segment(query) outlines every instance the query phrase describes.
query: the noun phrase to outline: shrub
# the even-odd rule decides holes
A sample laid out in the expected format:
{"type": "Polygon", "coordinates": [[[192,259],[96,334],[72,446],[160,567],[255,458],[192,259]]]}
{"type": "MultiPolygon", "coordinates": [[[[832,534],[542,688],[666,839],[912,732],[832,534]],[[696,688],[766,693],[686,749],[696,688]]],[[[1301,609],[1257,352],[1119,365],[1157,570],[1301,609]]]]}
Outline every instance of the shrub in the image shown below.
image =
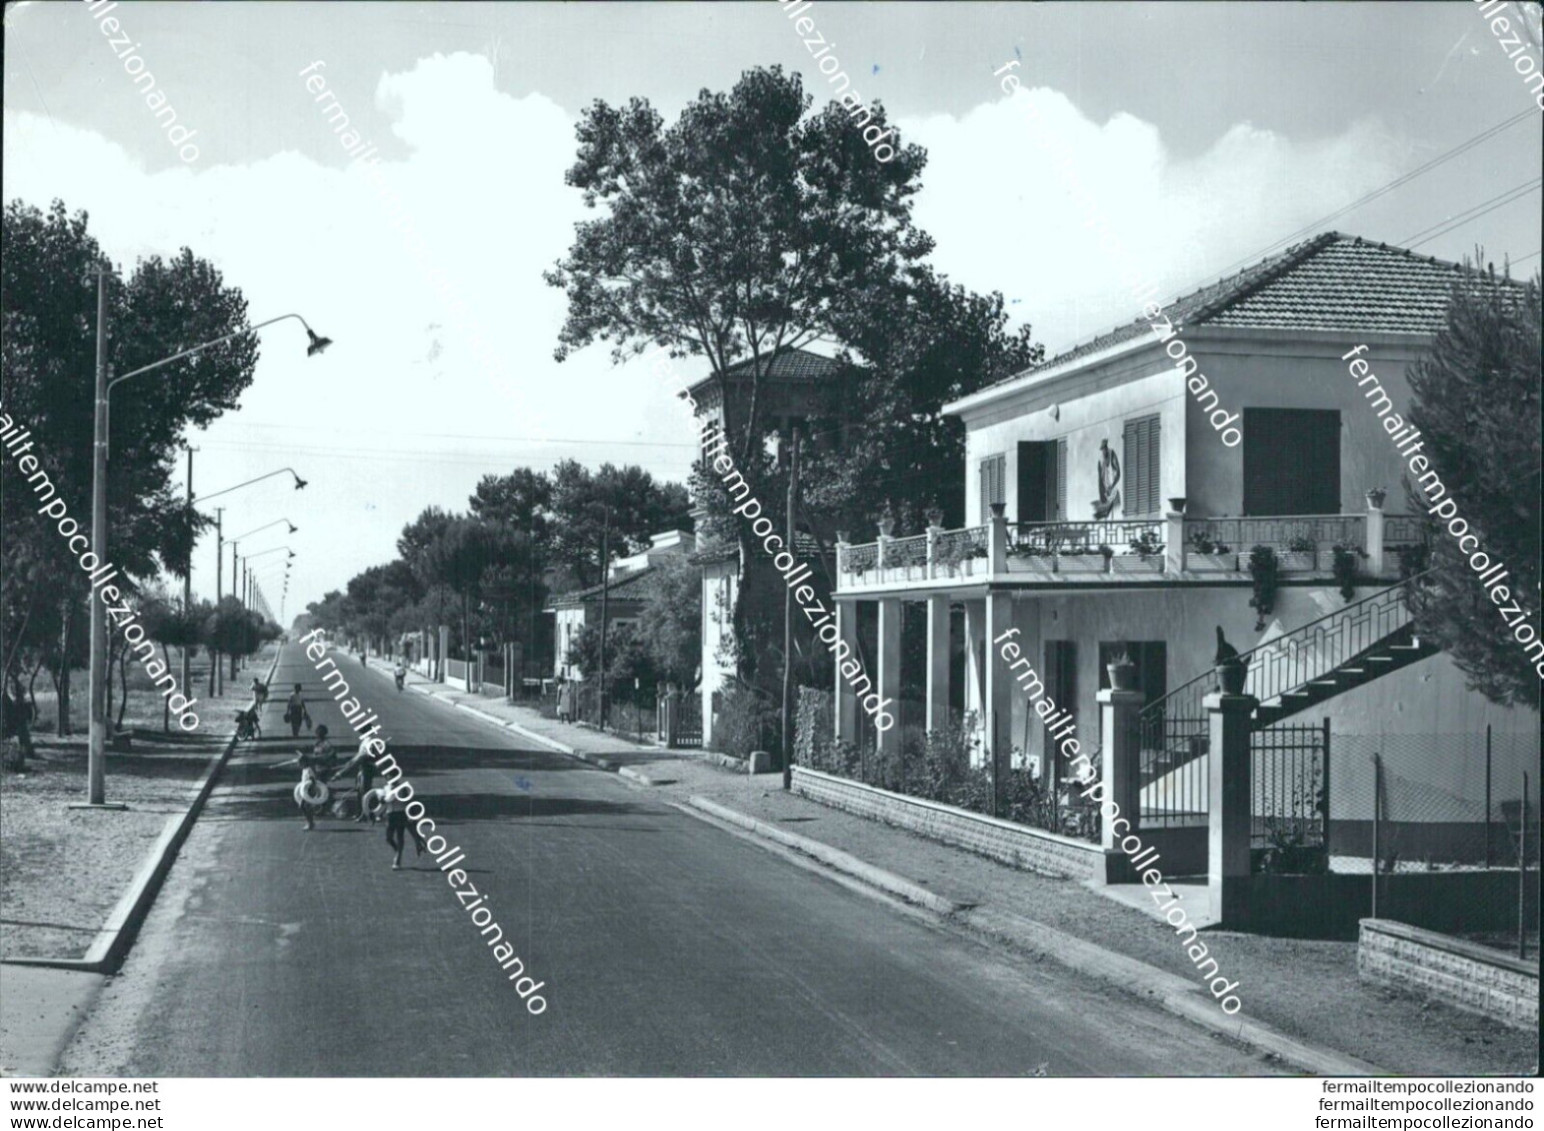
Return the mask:
{"type": "Polygon", "coordinates": [[[1264,631],[1267,619],[1273,611],[1278,585],[1279,560],[1271,546],[1258,544],[1251,548],[1248,567],[1253,581],[1253,594],[1249,605],[1257,611],[1256,631],[1264,631]]]}
{"type": "Polygon", "coordinates": [[[723,691],[713,729],[713,749],[745,758],[754,750],[765,750],[777,755],[780,751],[780,712],[762,693],[743,685],[730,685],[723,691]]]}
{"type": "Polygon", "coordinates": [[[1333,573],[1339,585],[1339,590],[1343,598],[1349,601],[1354,596],[1359,558],[1363,552],[1359,547],[1345,542],[1333,546],[1333,573]]]}

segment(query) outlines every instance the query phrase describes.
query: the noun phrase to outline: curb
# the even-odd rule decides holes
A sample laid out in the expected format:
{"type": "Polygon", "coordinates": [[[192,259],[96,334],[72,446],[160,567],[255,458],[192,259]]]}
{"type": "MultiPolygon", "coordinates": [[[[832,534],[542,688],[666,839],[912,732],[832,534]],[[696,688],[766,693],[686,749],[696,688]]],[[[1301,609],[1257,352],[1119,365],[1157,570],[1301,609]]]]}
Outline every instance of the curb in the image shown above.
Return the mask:
{"type": "Polygon", "coordinates": [[[955,903],[913,882],[879,868],[815,840],[789,833],[698,796],[690,796],[687,801],[688,805],[721,820],[787,847],[793,848],[851,876],[911,903],[919,905],[944,916],[949,916],[964,909],[965,905],[955,903]]]}
{"type": "MultiPolygon", "coordinates": [[[[124,960],[141,925],[148,915],[164,879],[213,790],[215,784],[237,745],[234,733],[222,752],[214,757],[199,784],[188,809],[183,814],[170,816],[160,835],[84,956],[79,959],[7,958],[5,964],[50,968],[102,974],[114,974],[124,960]]],[[[280,661],[277,654],[265,680],[270,683],[280,661]]]]}
{"type": "Polygon", "coordinates": [[[770,842],[794,849],[872,887],[928,909],[978,936],[1031,949],[1070,969],[1138,997],[1196,1025],[1279,1058],[1288,1065],[1319,1076],[1388,1076],[1390,1071],[1357,1058],[1305,1044],[1261,1022],[1224,1014],[1187,979],[1008,911],[990,907],[957,904],[918,885],[825,844],[784,831],[698,796],[691,796],[681,808],[685,813],[695,809],[770,842]]]}

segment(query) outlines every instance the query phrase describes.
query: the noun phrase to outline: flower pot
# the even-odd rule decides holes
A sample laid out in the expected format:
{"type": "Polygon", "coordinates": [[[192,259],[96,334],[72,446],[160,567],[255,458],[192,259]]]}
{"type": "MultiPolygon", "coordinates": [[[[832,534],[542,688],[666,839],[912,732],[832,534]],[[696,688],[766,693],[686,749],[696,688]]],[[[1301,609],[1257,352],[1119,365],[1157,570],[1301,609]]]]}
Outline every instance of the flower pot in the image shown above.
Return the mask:
{"type": "Polygon", "coordinates": [[[1366,499],[1371,509],[1377,509],[1381,510],[1388,494],[1385,488],[1377,488],[1366,491],[1366,499]]]}
{"type": "Polygon", "coordinates": [[[1117,663],[1107,664],[1107,672],[1112,689],[1118,691],[1137,691],[1137,666],[1129,660],[1123,663],[1117,663]]]}
{"type": "Polygon", "coordinates": [[[1183,514],[1185,509],[1186,497],[1181,496],[1177,497],[1170,497],[1168,501],[1172,512],[1176,513],[1183,514]]]}
{"type": "Polygon", "coordinates": [[[1247,678],[1248,670],[1246,665],[1240,662],[1219,665],[1215,668],[1223,694],[1238,695],[1243,693],[1247,678]]]}
{"type": "Polygon", "coordinates": [[[1056,558],[1058,572],[1106,573],[1108,560],[1103,554],[1094,553],[1092,554],[1061,554],[1056,558]]]}
{"type": "Polygon", "coordinates": [[[930,509],[926,513],[926,517],[930,526],[936,528],[941,527],[944,515],[943,509],[935,507],[930,509]]]}
{"type": "Polygon", "coordinates": [[[1308,551],[1289,551],[1281,551],[1278,555],[1278,569],[1283,572],[1291,571],[1300,572],[1307,572],[1315,570],[1317,562],[1317,553],[1308,551]]]}
{"type": "Polygon", "coordinates": [[[1206,572],[1239,572],[1239,555],[1233,552],[1223,553],[1202,553],[1188,550],[1185,557],[1185,569],[1206,572]]]}
{"type": "Polygon", "coordinates": [[[1122,573],[1130,572],[1134,573],[1141,572],[1149,573],[1162,572],[1164,561],[1163,555],[1144,555],[1117,554],[1110,559],[1112,571],[1122,573]]]}

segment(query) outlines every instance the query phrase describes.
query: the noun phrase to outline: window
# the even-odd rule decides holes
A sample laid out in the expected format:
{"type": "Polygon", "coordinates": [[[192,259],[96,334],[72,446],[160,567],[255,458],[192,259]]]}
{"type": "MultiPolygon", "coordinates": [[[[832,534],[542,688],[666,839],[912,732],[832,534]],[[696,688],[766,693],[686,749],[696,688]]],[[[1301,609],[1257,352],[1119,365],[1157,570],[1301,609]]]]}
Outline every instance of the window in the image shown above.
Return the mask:
{"type": "Polygon", "coordinates": [[[982,459],[979,466],[980,480],[980,505],[979,522],[985,524],[992,518],[991,503],[1005,503],[1005,479],[1006,459],[1003,453],[982,459]]]}
{"type": "Polygon", "coordinates": [[[1018,446],[1018,522],[1062,521],[1066,519],[1066,468],[1067,440],[1020,442],[1018,446]]]}
{"type": "Polygon", "coordinates": [[[1160,511],[1160,416],[1154,415],[1126,421],[1124,428],[1123,490],[1124,514],[1128,516],[1155,514],[1160,511]]]}
{"type": "Polygon", "coordinates": [[[1338,514],[1340,510],[1340,415],[1338,410],[1247,408],[1243,410],[1244,435],[1243,456],[1243,514],[1248,515],[1338,514]]]}

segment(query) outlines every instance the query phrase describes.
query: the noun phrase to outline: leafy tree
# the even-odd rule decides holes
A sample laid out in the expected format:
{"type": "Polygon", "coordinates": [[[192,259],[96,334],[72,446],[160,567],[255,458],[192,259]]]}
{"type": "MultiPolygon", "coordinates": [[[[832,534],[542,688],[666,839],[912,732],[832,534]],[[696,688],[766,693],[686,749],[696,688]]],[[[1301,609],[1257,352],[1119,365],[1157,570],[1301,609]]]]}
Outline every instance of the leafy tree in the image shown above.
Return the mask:
{"type": "MultiPolygon", "coordinates": [[[[837,341],[859,304],[904,284],[908,268],[932,250],[932,239],[912,225],[911,206],[927,156],[920,147],[895,144],[895,159],[879,163],[862,138],[868,114],[880,130],[888,129],[883,107],[864,108],[862,122],[843,103],[830,103],[813,116],[800,77],[775,67],[750,69],[727,95],[703,90],[668,129],[646,100],[634,99],[621,109],[597,100],[578,124],[579,155],[566,177],[592,209],[604,204],[605,216],[579,224],[571,251],[545,278],[568,295],[568,312],[556,352],[557,359],[597,341],[611,341],[616,362],[656,344],[674,357],[702,357],[716,377],[749,356],[749,389],[742,405],[726,398],[725,427],[736,466],[762,502],[779,496],[763,449],[762,382],[777,356],[820,340],[837,341]]],[[[755,553],[748,521],[733,523],[742,561],[733,620],[738,639],[762,635],[751,622],[771,615],[761,604],[773,587],[754,581],[770,569],[755,553]]],[[[760,648],[741,649],[741,675],[752,676],[760,648]]]]}
{"type": "Polygon", "coordinates": [[[898,531],[921,531],[929,508],[941,508],[945,527],[963,526],[966,493],[964,423],[942,415],[942,405],[1043,361],[1044,347],[1034,342],[1028,324],[1010,332],[1003,297],[997,292],[979,296],[924,268],[916,268],[904,288],[883,288],[842,321],[843,338],[851,347],[844,357],[854,378],[847,385],[856,420],[845,446],[817,436],[806,450],[803,498],[808,511],[821,516],[823,537],[845,528],[864,541],[885,512],[896,518],[898,531]]]}
{"type": "MultiPolygon", "coordinates": [[[[1410,421],[1422,431],[1426,455],[1491,562],[1506,562],[1513,599],[1532,605],[1526,622],[1538,627],[1541,459],[1540,432],[1540,276],[1521,286],[1491,271],[1471,273],[1455,291],[1444,327],[1429,350],[1412,367],[1410,421]]],[[[1405,487],[1412,513],[1425,515],[1435,579],[1410,594],[1417,630],[1446,650],[1465,674],[1470,686],[1498,704],[1540,706],[1540,679],[1525,651],[1502,620],[1468,559],[1442,521],[1428,516],[1431,504],[1406,475],[1405,487]]]]}
{"type": "Polygon", "coordinates": [[[620,467],[607,463],[593,473],[571,459],[556,465],[552,477],[552,504],[551,555],[569,589],[599,584],[602,575],[601,558],[603,535],[609,522],[609,555],[614,560],[649,545],[651,535],[667,529],[690,528],[690,501],[684,485],[657,482],[650,473],[634,465],[620,467]]]}
{"type": "Polygon", "coordinates": [[[644,606],[639,617],[636,634],[660,678],[675,682],[688,690],[697,684],[701,660],[701,619],[702,587],[700,567],[684,556],[662,559],[655,567],[655,595],[644,606]]]}
{"type": "MultiPolygon", "coordinates": [[[[89,526],[98,268],[107,272],[107,364],[120,375],[247,325],[245,299],[208,263],[185,248],[169,260],[156,255],[140,260],[126,282],[89,233],[86,213],[68,214],[62,201],[54,201],[47,214],[18,200],[5,207],[0,244],[0,314],[3,318],[5,411],[32,430],[36,457],[76,520],[89,526]]],[[[254,337],[245,334],[120,387],[113,397],[111,458],[108,484],[109,544],[105,553],[127,578],[146,580],[161,566],[184,568],[191,539],[186,506],[174,493],[176,454],[186,428],[206,425],[233,406],[251,379],[258,353],[254,337]]],[[[26,507],[6,507],[0,556],[5,575],[33,580],[4,586],[0,624],[19,623],[18,606],[37,598],[59,601],[61,633],[59,680],[61,725],[67,725],[73,638],[84,636],[84,625],[75,625],[88,598],[86,577],[72,558],[62,556],[57,531],[29,520],[26,507]],[[38,572],[45,569],[60,585],[45,592],[38,572]]],[[[32,488],[6,460],[0,487],[11,498],[31,497],[32,488]]]]}

